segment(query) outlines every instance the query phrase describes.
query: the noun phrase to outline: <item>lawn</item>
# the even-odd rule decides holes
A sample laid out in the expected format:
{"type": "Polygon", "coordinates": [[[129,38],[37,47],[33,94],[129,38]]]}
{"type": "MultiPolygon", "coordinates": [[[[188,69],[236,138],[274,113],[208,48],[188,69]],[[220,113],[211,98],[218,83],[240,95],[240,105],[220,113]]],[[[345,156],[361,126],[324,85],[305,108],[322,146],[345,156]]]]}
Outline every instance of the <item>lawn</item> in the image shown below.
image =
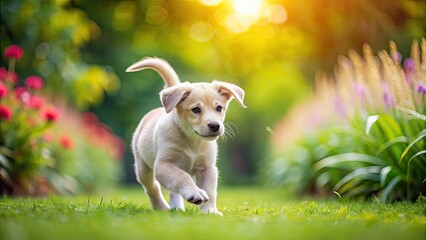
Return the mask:
{"type": "Polygon", "coordinates": [[[186,212],[167,212],[151,211],[146,197],[141,188],[126,188],[98,195],[69,197],[52,197],[40,199],[19,198],[15,199],[5,197],[0,200],[0,236],[1,240],[12,239],[80,239],[213,239],[383,239],[426,239],[426,199],[422,198],[413,204],[404,202],[400,203],[386,204],[375,201],[365,202],[349,201],[337,198],[332,200],[304,199],[292,199],[283,191],[274,189],[254,188],[219,188],[219,210],[223,211],[224,217],[201,214],[196,207],[189,206],[186,212]]]}

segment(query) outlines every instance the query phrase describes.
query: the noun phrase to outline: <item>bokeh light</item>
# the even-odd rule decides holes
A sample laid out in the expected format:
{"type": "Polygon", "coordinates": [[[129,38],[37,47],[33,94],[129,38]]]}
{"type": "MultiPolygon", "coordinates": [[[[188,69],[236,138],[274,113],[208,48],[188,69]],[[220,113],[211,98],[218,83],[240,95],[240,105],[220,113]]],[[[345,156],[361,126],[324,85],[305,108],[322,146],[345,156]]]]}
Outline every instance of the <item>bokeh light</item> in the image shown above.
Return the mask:
{"type": "Polygon", "coordinates": [[[278,24],[284,23],[287,19],[287,12],[284,6],[280,4],[271,4],[267,6],[265,10],[265,14],[267,18],[271,23],[278,24]]]}
{"type": "Polygon", "coordinates": [[[263,5],[263,1],[261,0],[234,0],[233,6],[236,12],[243,15],[246,15],[254,17],[259,17],[262,10],[263,5]]]}
{"type": "Polygon", "coordinates": [[[192,25],[189,30],[189,33],[192,38],[198,41],[203,42],[210,40],[214,35],[214,33],[212,27],[209,23],[203,21],[199,21],[192,24],[192,25]]]}
{"type": "Polygon", "coordinates": [[[221,0],[200,0],[198,1],[204,5],[211,6],[215,6],[221,3],[223,1],[221,0]]]}

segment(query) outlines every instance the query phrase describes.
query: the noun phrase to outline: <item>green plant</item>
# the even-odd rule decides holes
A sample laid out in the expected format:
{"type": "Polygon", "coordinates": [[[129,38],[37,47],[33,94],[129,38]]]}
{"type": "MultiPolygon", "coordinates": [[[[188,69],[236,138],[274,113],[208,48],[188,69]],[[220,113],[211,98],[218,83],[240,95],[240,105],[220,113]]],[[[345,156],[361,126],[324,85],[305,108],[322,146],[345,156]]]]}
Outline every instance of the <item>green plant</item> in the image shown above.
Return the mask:
{"type": "Polygon", "coordinates": [[[39,167],[50,159],[46,151],[49,147],[49,143],[44,140],[43,135],[46,130],[50,129],[59,116],[59,111],[50,103],[40,95],[40,91],[43,86],[43,79],[37,76],[26,77],[25,86],[16,86],[19,80],[19,76],[14,71],[16,61],[22,57],[24,52],[18,45],[12,45],[5,49],[4,57],[9,59],[9,71],[4,68],[0,68],[0,136],[0,165],[1,189],[2,193],[10,193],[14,192],[18,194],[29,193],[33,193],[37,191],[33,182],[37,182],[41,179],[38,173],[39,167]]]}
{"type": "MultiPolygon", "coordinates": [[[[329,92],[330,86],[338,90],[323,102],[326,106],[338,102],[336,109],[343,121],[339,123],[343,134],[336,133],[336,129],[324,128],[317,131],[316,135],[318,140],[315,146],[302,143],[305,149],[313,148],[309,152],[319,148],[323,150],[321,155],[312,155],[301,162],[290,160],[296,163],[296,169],[302,166],[309,170],[301,189],[306,190],[308,186],[316,192],[335,193],[340,196],[357,197],[379,197],[381,201],[409,200],[413,201],[426,192],[426,98],[425,94],[426,78],[426,42],[423,38],[420,54],[418,43],[414,41],[412,48],[411,58],[407,58],[402,67],[400,57],[395,44],[391,42],[391,49],[390,54],[384,51],[379,52],[379,62],[372,54],[371,50],[368,46],[364,46],[364,58],[354,52],[350,52],[350,59],[341,59],[335,75],[336,85],[325,85],[327,89],[319,89],[329,92]]],[[[335,122],[335,118],[327,120],[335,122]]],[[[284,174],[280,177],[286,178],[284,174]]]]}

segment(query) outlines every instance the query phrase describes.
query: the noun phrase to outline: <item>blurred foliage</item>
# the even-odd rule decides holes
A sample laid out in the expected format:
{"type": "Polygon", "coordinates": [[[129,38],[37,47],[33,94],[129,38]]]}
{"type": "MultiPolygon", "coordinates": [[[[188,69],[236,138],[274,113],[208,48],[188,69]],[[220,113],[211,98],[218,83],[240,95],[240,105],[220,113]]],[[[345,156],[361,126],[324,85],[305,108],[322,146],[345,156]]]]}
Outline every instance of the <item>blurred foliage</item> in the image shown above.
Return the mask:
{"type": "Polygon", "coordinates": [[[59,95],[66,96],[80,108],[84,109],[93,104],[101,103],[105,92],[112,92],[118,89],[119,81],[112,68],[88,63],[82,60],[80,48],[101,34],[101,29],[88,17],[86,13],[76,8],[70,7],[68,1],[23,0],[24,1],[1,1],[1,48],[13,43],[18,43],[30,54],[35,57],[23,59],[17,70],[25,74],[32,74],[37,73],[47,80],[46,83],[49,90],[59,95]]]}
{"type": "MultiPolygon", "coordinates": [[[[426,192],[426,40],[422,39],[421,48],[416,40],[411,47],[411,57],[404,60],[403,64],[395,43],[391,41],[389,53],[380,50],[378,59],[373,55],[369,46],[364,46],[364,55],[360,56],[354,52],[350,52],[350,59],[341,59],[334,75],[334,82],[329,80],[327,85],[323,83],[328,79],[323,79],[312,102],[320,102],[323,108],[334,108],[337,113],[331,116],[324,115],[325,123],[334,127],[320,128],[310,134],[303,137],[295,147],[282,150],[271,163],[266,173],[275,184],[288,186],[299,192],[330,195],[334,193],[339,196],[367,198],[376,197],[383,201],[407,200],[414,201],[426,192]],[[336,116],[342,117],[339,121],[336,116]]],[[[310,112],[303,112],[298,118],[309,118],[310,112]]]]}
{"type": "MultiPolygon", "coordinates": [[[[409,0],[374,1],[366,0],[310,0],[306,1],[276,0],[265,1],[257,0],[244,1],[236,0],[208,1],[164,0],[116,0],[94,1],[82,0],[49,2],[48,1],[2,1],[2,46],[11,42],[21,43],[24,47],[41,54],[31,63],[40,74],[48,80],[48,85],[55,91],[59,89],[81,107],[86,107],[95,112],[118,134],[128,141],[140,118],[153,107],[161,105],[157,95],[163,84],[158,75],[150,71],[129,74],[124,72],[127,66],[146,56],[162,57],[170,62],[183,81],[209,81],[217,79],[234,83],[246,90],[246,105],[250,108],[242,110],[232,103],[226,120],[237,124],[236,139],[220,143],[221,147],[219,162],[223,181],[230,183],[251,182],[269,152],[270,130],[293,104],[311,94],[313,76],[317,69],[331,70],[337,56],[352,48],[359,50],[364,42],[369,42],[375,50],[382,47],[392,38],[405,50],[413,38],[422,37],[424,24],[424,1],[409,0]],[[121,81],[119,85],[113,69],[121,81]],[[119,90],[111,94],[119,86],[119,90]]],[[[134,180],[131,154],[126,152],[127,180],[134,180]]],[[[403,57],[409,52],[402,52],[403,57]]]]}
{"type": "Polygon", "coordinates": [[[9,70],[1,66],[0,70],[0,193],[8,195],[21,195],[42,196],[53,193],[73,193],[82,192],[89,193],[100,190],[117,182],[120,168],[118,160],[122,158],[124,145],[120,139],[114,135],[91,114],[86,113],[85,117],[63,104],[56,103],[42,91],[44,86],[44,80],[36,75],[25,78],[25,85],[16,85],[20,76],[13,70],[17,61],[32,57],[26,52],[22,58],[24,51],[18,46],[14,44],[13,48],[7,47],[5,55],[9,62],[9,70]]]}

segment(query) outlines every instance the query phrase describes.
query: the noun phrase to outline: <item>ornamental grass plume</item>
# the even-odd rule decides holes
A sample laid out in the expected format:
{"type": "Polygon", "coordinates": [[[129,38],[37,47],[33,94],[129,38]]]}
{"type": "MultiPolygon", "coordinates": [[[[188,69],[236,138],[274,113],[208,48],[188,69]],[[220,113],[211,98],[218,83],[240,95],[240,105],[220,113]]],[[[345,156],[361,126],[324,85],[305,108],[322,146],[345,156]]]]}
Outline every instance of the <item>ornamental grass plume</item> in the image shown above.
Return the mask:
{"type": "MultiPolygon", "coordinates": [[[[349,51],[349,58],[344,57],[340,57],[333,77],[326,80],[333,83],[335,91],[330,97],[328,101],[332,102],[335,97],[341,98],[349,117],[361,113],[364,108],[368,112],[380,111],[393,106],[397,106],[412,109],[414,110],[420,96],[415,89],[426,82],[426,63],[420,61],[419,45],[417,41],[413,41],[411,54],[411,58],[406,58],[401,65],[401,56],[398,51],[395,43],[391,40],[390,45],[390,53],[383,50],[378,52],[378,57],[374,56],[371,47],[366,44],[363,47],[363,54],[362,56],[352,50],[349,51]]],[[[426,45],[425,38],[422,41],[422,51],[425,51],[426,45]]],[[[316,88],[323,91],[323,88],[316,88]]],[[[338,113],[341,110],[336,109],[338,113]]]]}

